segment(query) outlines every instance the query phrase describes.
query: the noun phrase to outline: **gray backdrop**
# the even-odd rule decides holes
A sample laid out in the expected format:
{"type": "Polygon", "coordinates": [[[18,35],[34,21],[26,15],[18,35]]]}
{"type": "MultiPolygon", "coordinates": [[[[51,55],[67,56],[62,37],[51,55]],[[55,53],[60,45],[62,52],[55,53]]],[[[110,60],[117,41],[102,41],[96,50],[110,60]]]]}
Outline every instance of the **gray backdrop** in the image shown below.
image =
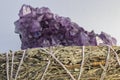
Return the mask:
{"type": "Polygon", "coordinates": [[[13,23],[19,18],[18,15],[19,9],[21,8],[22,4],[28,4],[34,7],[40,7],[45,6],[50,8],[52,12],[53,12],[59,15],[69,17],[75,22],[79,24],[80,26],[84,27],[87,31],[95,30],[96,33],[101,33],[99,32],[103,31],[110,34],[111,35],[117,38],[118,42],[118,46],[120,43],[120,28],[119,30],[120,22],[120,0],[1,0],[0,3],[0,52],[7,52],[10,50],[14,50],[12,51],[19,50],[20,48],[21,43],[18,36],[18,35],[14,33],[14,29],[15,27],[13,23]]]}

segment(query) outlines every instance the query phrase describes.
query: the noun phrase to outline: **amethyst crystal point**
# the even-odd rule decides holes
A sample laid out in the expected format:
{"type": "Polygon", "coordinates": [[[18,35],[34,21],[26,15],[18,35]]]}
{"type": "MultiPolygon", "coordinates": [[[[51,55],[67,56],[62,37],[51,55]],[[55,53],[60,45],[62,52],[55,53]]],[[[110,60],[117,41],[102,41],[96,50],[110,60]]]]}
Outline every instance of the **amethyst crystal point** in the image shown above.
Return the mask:
{"type": "Polygon", "coordinates": [[[89,42],[89,38],[87,34],[83,32],[80,33],[81,43],[80,41],[81,45],[89,46],[90,45],[89,42]]]}
{"type": "Polygon", "coordinates": [[[70,18],[66,17],[59,16],[52,13],[49,8],[45,7],[39,8],[34,8],[28,5],[23,5],[21,9],[20,8],[19,17],[21,18],[14,23],[16,27],[15,28],[15,33],[19,34],[20,40],[21,38],[22,46],[21,44],[21,49],[33,48],[38,47],[45,47],[61,45],[64,46],[73,46],[71,45],[78,46],[83,46],[83,45],[87,46],[108,45],[116,45],[116,39],[107,34],[103,32],[102,31],[100,35],[95,33],[94,31],[89,32],[85,30],[77,24],[74,22],[72,22],[70,18]]]}
{"type": "Polygon", "coordinates": [[[43,8],[37,8],[36,11],[37,14],[42,14],[51,13],[50,9],[46,7],[41,7],[43,8]]]}
{"type": "Polygon", "coordinates": [[[21,9],[19,13],[19,16],[22,17],[23,17],[31,13],[32,12],[31,7],[32,6],[26,5],[24,4],[21,9]]]}
{"type": "Polygon", "coordinates": [[[112,45],[116,45],[116,41],[117,42],[115,38],[111,37],[111,36],[104,32],[100,32],[102,33],[98,36],[104,41],[105,44],[112,45]]]}

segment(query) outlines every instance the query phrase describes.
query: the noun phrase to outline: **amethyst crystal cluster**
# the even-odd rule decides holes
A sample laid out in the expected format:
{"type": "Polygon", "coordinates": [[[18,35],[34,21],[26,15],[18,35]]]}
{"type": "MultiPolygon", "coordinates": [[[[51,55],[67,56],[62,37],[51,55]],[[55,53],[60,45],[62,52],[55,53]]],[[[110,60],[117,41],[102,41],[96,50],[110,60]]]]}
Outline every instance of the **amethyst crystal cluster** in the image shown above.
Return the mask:
{"type": "Polygon", "coordinates": [[[116,39],[107,34],[103,32],[100,33],[102,34],[98,34],[94,33],[94,31],[89,32],[85,30],[74,22],[71,21],[70,18],[66,17],[59,16],[55,14],[52,13],[49,8],[45,7],[39,8],[34,8],[28,5],[23,5],[19,13],[19,20],[18,20],[14,23],[16,27],[15,28],[15,33],[19,34],[22,43],[21,48],[22,49],[38,47],[45,47],[61,45],[64,46],[89,46],[106,45],[116,45],[116,39]]]}

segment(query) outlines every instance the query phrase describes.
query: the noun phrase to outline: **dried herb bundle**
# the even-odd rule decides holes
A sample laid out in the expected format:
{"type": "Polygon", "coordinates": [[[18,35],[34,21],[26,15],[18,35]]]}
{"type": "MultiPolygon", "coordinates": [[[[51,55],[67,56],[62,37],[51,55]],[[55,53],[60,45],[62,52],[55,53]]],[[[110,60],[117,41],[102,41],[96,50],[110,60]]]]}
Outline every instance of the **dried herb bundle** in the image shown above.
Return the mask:
{"type": "Polygon", "coordinates": [[[4,54],[0,54],[0,80],[114,80],[119,80],[120,78],[120,63],[119,59],[120,55],[120,47],[115,47],[97,46],[86,46],[81,47],[79,46],[73,46],[67,47],[59,46],[57,47],[42,48],[38,48],[23,50],[14,52],[10,51],[8,55],[8,53],[4,54]]]}

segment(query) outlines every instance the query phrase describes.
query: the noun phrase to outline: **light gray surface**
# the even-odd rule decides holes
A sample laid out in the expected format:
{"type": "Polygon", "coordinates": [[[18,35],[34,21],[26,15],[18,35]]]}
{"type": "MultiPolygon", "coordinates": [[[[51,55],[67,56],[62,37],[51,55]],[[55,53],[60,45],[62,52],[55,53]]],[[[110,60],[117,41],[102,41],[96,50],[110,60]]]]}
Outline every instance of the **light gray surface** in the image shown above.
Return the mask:
{"type": "Polygon", "coordinates": [[[120,28],[119,30],[120,22],[120,0],[1,0],[0,3],[0,40],[0,52],[7,52],[10,50],[19,50],[21,45],[21,43],[17,34],[14,33],[14,27],[15,27],[13,23],[18,19],[18,14],[20,7],[21,9],[22,4],[29,4],[34,7],[40,7],[45,6],[50,8],[52,12],[53,12],[61,16],[71,17],[69,18],[73,19],[71,20],[77,23],[81,26],[85,28],[85,29],[89,31],[94,30],[95,30],[96,33],[101,33],[99,32],[103,31],[110,34],[111,35],[117,38],[118,42],[118,46],[120,42],[119,36],[120,38],[120,28]]]}

